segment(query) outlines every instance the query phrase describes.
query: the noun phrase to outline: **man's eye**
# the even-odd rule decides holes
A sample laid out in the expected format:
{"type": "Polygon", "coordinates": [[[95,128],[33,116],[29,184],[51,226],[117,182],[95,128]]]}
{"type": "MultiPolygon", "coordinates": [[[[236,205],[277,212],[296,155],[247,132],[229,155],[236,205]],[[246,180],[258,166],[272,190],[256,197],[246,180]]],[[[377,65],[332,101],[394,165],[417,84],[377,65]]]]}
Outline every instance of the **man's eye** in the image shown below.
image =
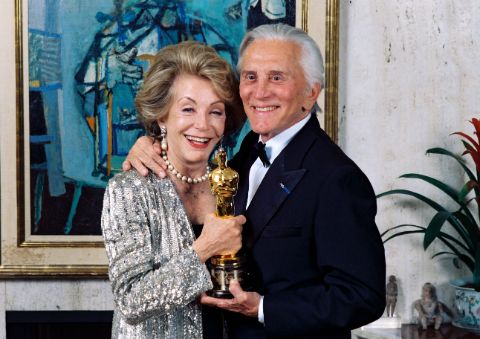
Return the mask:
{"type": "Polygon", "coordinates": [[[272,78],[272,80],[277,81],[279,81],[283,78],[279,75],[273,75],[272,78]]]}
{"type": "Polygon", "coordinates": [[[255,80],[255,78],[256,78],[254,74],[246,74],[245,77],[247,80],[255,80]]]}

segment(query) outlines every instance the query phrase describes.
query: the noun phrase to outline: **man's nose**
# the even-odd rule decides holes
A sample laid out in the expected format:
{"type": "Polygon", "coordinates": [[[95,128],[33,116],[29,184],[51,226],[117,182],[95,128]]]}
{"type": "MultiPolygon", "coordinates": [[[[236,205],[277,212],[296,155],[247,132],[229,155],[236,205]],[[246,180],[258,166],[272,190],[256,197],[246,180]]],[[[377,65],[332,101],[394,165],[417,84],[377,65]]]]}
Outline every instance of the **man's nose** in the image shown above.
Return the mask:
{"type": "Polygon", "coordinates": [[[257,82],[255,90],[255,97],[259,99],[264,98],[269,96],[270,92],[270,88],[268,80],[264,79],[262,79],[257,82]]]}

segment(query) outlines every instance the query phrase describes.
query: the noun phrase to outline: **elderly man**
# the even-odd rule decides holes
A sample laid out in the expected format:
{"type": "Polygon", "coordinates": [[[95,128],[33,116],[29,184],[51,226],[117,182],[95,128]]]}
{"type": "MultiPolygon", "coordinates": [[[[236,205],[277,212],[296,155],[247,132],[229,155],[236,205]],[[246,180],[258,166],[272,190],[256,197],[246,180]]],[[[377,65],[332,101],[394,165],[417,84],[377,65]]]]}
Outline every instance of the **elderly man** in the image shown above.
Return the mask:
{"type": "MultiPolygon", "coordinates": [[[[244,214],[247,219],[243,232],[244,248],[249,262],[248,269],[254,278],[252,291],[245,291],[234,281],[230,286],[234,299],[219,299],[203,296],[202,303],[225,309],[229,338],[350,338],[350,330],[370,322],[381,316],[385,306],[385,260],[382,242],[375,224],[376,202],[372,187],[364,174],[329,138],[320,127],[313,108],[323,86],[323,64],[320,52],[314,41],[304,31],[282,24],[260,26],[246,34],[241,46],[238,67],[240,74],[240,95],[253,131],[245,137],[239,152],[229,164],[240,173],[239,191],[235,197],[237,214],[244,214]]],[[[150,146],[138,146],[128,159],[142,171],[146,170],[139,161],[150,162],[148,166],[158,173],[160,165],[155,164],[151,141],[145,142],[150,146]]]]}

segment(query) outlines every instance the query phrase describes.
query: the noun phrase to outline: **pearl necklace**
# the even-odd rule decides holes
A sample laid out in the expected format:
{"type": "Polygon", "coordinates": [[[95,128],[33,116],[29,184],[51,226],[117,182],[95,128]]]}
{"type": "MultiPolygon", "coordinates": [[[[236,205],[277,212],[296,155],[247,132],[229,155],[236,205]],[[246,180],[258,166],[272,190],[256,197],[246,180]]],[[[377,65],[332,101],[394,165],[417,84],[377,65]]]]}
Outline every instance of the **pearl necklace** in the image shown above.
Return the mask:
{"type": "Polygon", "coordinates": [[[192,184],[200,183],[206,181],[210,172],[210,168],[207,164],[206,169],[206,173],[200,177],[196,178],[186,177],[188,176],[183,175],[177,170],[175,168],[171,162],[168,159],[166,151],[162,150],[162,157],[165,161],[168,170],[177,178],[187,183],[192,184]]]}

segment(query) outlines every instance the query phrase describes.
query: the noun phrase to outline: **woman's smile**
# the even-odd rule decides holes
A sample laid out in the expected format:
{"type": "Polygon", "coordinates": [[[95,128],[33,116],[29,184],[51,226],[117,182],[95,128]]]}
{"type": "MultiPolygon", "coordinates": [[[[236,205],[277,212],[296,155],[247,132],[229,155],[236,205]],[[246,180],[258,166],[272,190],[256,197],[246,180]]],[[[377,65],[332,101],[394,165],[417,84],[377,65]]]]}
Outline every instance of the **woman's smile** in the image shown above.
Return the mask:
{"type": "Polygon", "coordinates": [[[191,145],[192,147],[200,149],[203,149],[208,147],[208,143],[212,140],[212,138],[202,137],[193,136],[189,135],[185,135],[185,137],[191,145]]]}

